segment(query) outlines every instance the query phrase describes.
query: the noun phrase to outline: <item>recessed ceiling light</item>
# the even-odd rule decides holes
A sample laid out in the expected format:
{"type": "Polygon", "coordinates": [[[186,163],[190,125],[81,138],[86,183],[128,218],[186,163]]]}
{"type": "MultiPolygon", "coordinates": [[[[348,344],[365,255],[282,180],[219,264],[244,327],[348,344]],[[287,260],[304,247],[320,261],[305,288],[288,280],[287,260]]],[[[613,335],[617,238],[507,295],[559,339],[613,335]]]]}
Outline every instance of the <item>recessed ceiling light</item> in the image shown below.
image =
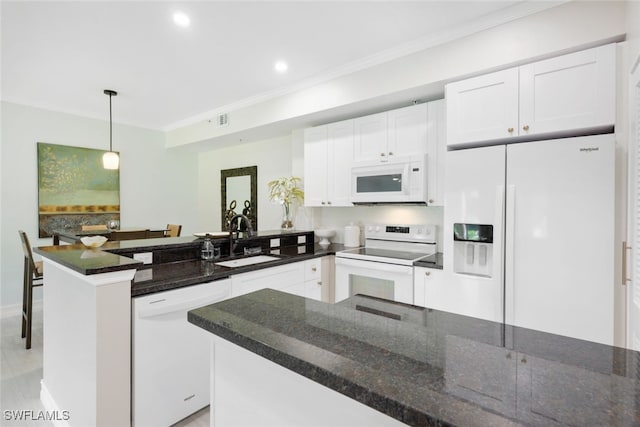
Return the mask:
{"type": "Polygon", "coordinates": [[[173,14],[173,19],[175,24],[181,27],[188,27],[190,24],[190,18],[184,12],[178,11],[173,14]]]}
{"type": "Polygon", "coordinates": [[[282,73],[283,72],[287,71],[288,67],[287,63],[283,61],[277,61],[274,66],[275,70],[282,73]]]}

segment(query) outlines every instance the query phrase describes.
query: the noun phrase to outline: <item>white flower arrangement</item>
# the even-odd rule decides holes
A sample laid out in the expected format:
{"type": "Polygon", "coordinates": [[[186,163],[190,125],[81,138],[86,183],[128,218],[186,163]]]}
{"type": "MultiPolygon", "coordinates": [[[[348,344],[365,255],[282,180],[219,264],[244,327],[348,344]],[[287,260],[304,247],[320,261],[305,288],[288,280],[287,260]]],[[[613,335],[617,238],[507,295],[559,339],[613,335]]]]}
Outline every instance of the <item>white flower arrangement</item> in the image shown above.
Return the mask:
{"type": "Polygon", "coordinates": [[[270,200],[275,201],[281,204],[288,206],[295,202],[304,202],[304,192],[298,185],[302,179],[298,177],[292,176],[290,177],[284,177],[268,182],[269,190],[270,190],[269,195],[270,200]]]}

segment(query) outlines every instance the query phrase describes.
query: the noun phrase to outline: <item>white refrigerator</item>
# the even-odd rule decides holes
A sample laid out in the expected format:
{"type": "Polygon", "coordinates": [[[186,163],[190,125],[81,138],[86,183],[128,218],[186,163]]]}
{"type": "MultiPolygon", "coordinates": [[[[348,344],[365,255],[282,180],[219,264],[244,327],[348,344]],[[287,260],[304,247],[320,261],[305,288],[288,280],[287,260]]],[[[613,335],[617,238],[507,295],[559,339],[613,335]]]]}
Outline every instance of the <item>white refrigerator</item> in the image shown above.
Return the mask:
{"type": "Polygon", "coordinates": [[[449,151],[447,155],[446,188],[444,216],[444,281],[426,291],[427,305],[433,308],[543,331],[613,345],[614,274],[615,144],[614,134],[598,135],[449,151]]]}

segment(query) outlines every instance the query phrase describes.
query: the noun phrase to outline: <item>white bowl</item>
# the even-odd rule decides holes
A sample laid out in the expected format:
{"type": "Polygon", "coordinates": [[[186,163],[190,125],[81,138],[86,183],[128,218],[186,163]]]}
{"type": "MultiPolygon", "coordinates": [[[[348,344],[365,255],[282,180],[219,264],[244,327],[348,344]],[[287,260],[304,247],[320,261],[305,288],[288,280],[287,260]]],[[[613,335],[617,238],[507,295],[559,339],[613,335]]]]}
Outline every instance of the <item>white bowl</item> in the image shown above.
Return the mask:
{"type": "Polygon", "coordinates": [[[102,236],[87,236],[81,238],[81,242],[87,247],[92,248],[96,248],[101,246],[108,240],[106,237],[102,236]]]}
{"type": "Polygon", "coordinates": [[[330,243],[329,238],[335,235],[335,230],[330,228],[322,228],[324,229],[320,229],[314,230],[315,235],[316,235],[321,238],[320,242],[318,243],[322,246],[328,246],[330,243]]]}

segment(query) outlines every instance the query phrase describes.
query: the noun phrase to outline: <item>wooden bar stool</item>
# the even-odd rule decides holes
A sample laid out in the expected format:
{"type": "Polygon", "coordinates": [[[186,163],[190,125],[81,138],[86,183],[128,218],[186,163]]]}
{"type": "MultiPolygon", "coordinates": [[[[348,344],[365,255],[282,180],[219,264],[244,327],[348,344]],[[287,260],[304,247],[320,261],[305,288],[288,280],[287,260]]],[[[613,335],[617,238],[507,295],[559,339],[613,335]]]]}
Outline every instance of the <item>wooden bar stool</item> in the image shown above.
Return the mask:
{"type": "Polygon", "coordinates": [[[176,224],[167,224],[166,230],[167,229],[165,236],[168,237],[179,237],[181,232],[181,227],[183,226],[176,224]]]}
{"type": "Polygon", "coordinates": [[[145,239],[149,237],[149,229],[139,229],[137,230],[113,230],[110,234],[110,240],[117,241],[139,239],[145,239]]]}
{"type": "Polygon", "coordinates": [[[33,296],[33,287],[43,286],[43,278],[42,261],[35,262],[33,256],[30,243],[25,232],[19,229],[19,231],[24,254],[23,300],[22,307],[22,338],[26,338],[26,349],[31,349],[32,318],[33,296]]]}

